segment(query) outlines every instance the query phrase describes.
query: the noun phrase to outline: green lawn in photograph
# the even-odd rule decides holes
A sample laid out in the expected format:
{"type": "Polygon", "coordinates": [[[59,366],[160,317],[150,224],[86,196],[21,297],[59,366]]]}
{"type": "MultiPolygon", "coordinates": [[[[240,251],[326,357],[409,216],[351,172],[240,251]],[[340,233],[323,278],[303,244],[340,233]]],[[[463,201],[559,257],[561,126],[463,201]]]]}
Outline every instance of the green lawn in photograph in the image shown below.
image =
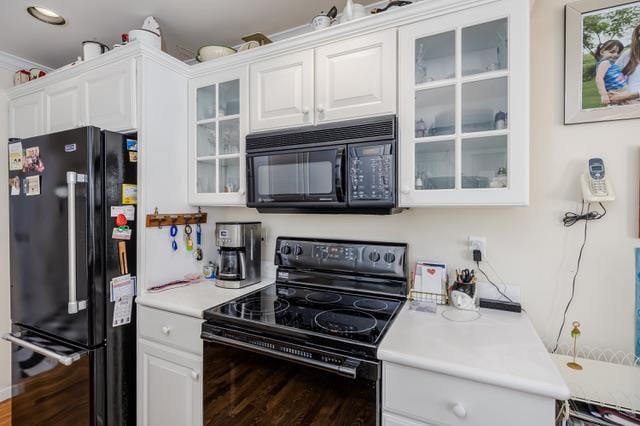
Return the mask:
{"type": "MultiPolygon", "coordinates": [[[[590,109],[603,107],[597,87],[595,83],[595,74],[589,80],[583,81],[582,90],[582,109],[590,109]]],[[[591,69],[595,66],[596,60],[591,54],[584,54],[583,59],[583,69],[591,69]]]]}

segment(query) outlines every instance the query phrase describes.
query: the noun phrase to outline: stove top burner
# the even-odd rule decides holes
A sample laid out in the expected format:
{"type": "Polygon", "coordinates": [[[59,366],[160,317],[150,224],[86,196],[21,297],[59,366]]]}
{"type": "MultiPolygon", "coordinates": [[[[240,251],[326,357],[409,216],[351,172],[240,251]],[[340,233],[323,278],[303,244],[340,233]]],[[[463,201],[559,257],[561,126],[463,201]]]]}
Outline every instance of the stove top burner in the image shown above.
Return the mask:
{"type": "Polygon", "coordinates": [[[389,309],[389,304],[384,301],[376,299],[358,299],[353,303],[353,307],[367,311],[383,311],[389,309]]]}
{"type": "Polygon", "coordinates": [[[232,302],[231,307],[237,312],[241,314],[243,313],[254,314],[277,314],[285,311],[289,308],[290,304],[288,301],[280,298],[275,299],[263,298],[259,296],[255,296],[247,299],[243,299],[237,302],[232,302]]]}
{"type": "Polygon", "coordinates": [[[336,293],[326,292],[313,292],[306,295],[305,299],[309,302],[324,304],[328,304],[337,303],[342,300],[342,296],[336,293]]]}
{"type": "Polygon", "coordinates": [[[334,333],[341,333],[345,334],[356,333],[365,333],[374,329],[377,325],[377,321],[375,317],[369,313],[352,309],[333,309],[318,313],[314,319],[314,323],[321,328],[334,333]]]}

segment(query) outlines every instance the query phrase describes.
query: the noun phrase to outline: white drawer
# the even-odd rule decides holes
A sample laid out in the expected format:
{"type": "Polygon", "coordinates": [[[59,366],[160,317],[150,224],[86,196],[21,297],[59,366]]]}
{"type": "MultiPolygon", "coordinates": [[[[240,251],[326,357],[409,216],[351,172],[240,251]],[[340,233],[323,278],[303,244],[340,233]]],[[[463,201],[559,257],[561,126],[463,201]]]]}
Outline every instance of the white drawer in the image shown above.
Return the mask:
{"type": "Polygon", "coordinates": [[[425,426],[426,424],[391,413],[387,412],[382,412],[382,426],[425,426]]]}
{"type": "Polygon", "coordinates": [[[178,314],[156,309],[144,307],[138,305],[138,326],[141,337],[185,351],[200,355],[203,353],[203,344],[200,336],[203,320],[178,314]]]}
{"type": "Polygon", "coordinates": [[[462,425],[499,426],[503,425],[534,426],[554,425],[555,403],[553,399],[436,373],[384,362],[383,367],[383,402],[384,410],[421,420],[429,424],[458,426],[462,425]]]}

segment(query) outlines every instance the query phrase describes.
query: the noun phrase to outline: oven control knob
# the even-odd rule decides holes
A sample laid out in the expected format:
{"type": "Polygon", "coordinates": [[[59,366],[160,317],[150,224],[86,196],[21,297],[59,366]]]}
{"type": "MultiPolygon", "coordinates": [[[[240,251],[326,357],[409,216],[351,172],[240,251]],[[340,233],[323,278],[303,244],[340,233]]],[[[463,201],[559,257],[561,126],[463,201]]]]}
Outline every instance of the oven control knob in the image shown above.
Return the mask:
{"type": "Polygon", "coordinates": [[[292,248],[290,246],[286,245],[281,248],[281,252],[285,255],[288,255],[292,253],[292,248]]]}
{"type": "Polygon", "coordinates": [[[385,262],[390,263],[394,263],[394,262],[396,258],[394,254],[390,252],[389,252],[385,254],[384,257],[385,262]]]}
{"type": "Polygon", "coordinates": [[[295,255],[298,256],[302,255],[304,251],[302,246],[298,245],[295,248],[295,255]]]}
{"type": "Polygon", "coordinates": [[[378,262],[380,259],[380,254],[377,252],[374,251],[370,253],[369,256],[368,255],[370,261],[374,262],[378,262]]]}

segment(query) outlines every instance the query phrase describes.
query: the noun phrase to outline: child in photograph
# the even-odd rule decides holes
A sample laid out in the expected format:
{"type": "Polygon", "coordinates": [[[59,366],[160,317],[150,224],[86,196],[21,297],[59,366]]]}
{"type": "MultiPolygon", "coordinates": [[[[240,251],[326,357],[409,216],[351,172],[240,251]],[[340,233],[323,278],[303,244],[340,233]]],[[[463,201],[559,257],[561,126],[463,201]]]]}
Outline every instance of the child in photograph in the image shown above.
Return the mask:
{"type": "Polygon", "coordinates": [[[595,82],[601,97],[601,101],[603,105],[610,105],[612,96],[618,97],[623,96],[628,92],[627,78],[620,67],[615,63],[624,49],[623,44],[617,40],[609,40],[599,45],[596,51],[596,57],[598,61],[596,67],[596,75],[595,82]]]}

